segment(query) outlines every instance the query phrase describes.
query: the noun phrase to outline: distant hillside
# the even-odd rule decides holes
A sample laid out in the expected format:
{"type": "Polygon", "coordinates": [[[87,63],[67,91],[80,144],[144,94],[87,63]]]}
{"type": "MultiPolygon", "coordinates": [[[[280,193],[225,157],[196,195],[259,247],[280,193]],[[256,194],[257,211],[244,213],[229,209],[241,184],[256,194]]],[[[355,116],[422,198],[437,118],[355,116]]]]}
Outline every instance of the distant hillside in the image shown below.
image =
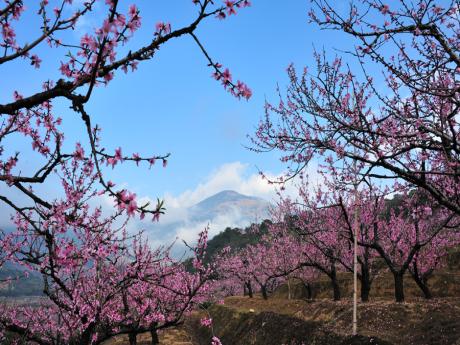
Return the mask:
{"type": "Polygon", "coordinates": [[[17,265],[13,265],[8,263],[0,269],[0,281],[10,280],[4,283],[0,284],[0,297],[12,297],[35,296],[39,296],[43,295],[43,282],[40,275],[36,273],[32,273],[25,276],[23,268],[17,265]],[[12,278],[17,278],[15,277],[19,277],[19,279],[9,280],[12,278]]]}
{"type": "MultiPolygon", "coordinates": [[[[268,233],[268,227],[271,221],[266,219],[259,224],[257,232],[253,231],[252,225],[243,229],[237,228],[232,228],[228,227],[208,241],[206,256],[204,262],[208,262],[225,247],[230,246],[234,252],[250,244],[254,244],[260,241],[261,235],[268,233]]],[[[192,264],[191,257],[185,261],[186,266],[190,269],[192,264]]]]}
{"type": "Polygon", "coordinates": [[[250,226],[243,229],[235,228],[227,228],[222,232],[218,234],[208,241],[207,254],[209,258],[216,254],[220,251],[225,247],[230,246],[233,250],[237,250],[243,248],[248,245],[257,243],[260,239],[260,237],[268,231],[268,226],[272,222],[269,220],[264,220],[258,227],[258,231],[256,232],[253,231],[250,226]]]}
{"type": "Polygon", "coordinates": [[[149,237],[155,239],[156,243],[161,242],[164,244],[173,243],[176,239],[176,244],[173,248],[172,253],[174,257],[180,257],[184,255],[185,248],[182,244],[182,239],[189,243],[196,241],[198,232],[207,227],[209,228],[208,233],[210,239],[226,228],[237,229],[243,229],[249,226],[253,223],[258,223],[265,219],[269,219],[269,213],[270,203],[264,199],[252,196],[244,195],[232,190],[224,190],[205,199],[187,208],[169,208],[166,202],[166,215],[162,217],[158,223],[146,225],[146,231],[149,237]]]}

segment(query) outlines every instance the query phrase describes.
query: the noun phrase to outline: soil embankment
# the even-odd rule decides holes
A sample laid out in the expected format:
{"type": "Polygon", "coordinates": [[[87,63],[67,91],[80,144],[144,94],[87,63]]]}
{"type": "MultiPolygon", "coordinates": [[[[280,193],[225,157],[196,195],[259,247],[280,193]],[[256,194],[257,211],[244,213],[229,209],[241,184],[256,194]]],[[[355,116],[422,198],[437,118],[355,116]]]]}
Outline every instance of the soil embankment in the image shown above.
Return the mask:
{"type": "MultiPolygon", "coordinates": [[[[436,299],[424,300],[418,288],[408,275],[404,281],[407,303],[397,303],[393,302],[393,283],[391,275],[383,270],[373,283],[370,296],[371,300],[367,303],[359,303],[358,312],[360,337],[350,338],[352,313],[351,300],[347,299],[337,302],[330,300],[331,294],[330,281],[324,276],[312,283],[313,301],[306,301],[307,294],[305,287],[297,281],[289,283],[290,293],[287,284],[281,286],[265,301],[259,296],[252,298],[238,296],[226,298],[224,305],[212,305],[208,311],[213,320],[213,331],[222,341],[223,345],[362,345],[366,344],[395,345],[460,345],[460,249],[451,254],[445,268],[435,273],[430,280],[430,287],[436,299]],[[296,299],[287,299],[288,294],[296,299]]],[[[211,345],[212,331],[200,325],[199,318],[209,315],[201,311],[189,317],[183,326],[163,332],[160,337],[160,345],[211,345]]],[[[352,291],[351,273],[340,273],[339,278],[343,296],[351,296],[352,291]]],[[[120,337],[109,341],[110,345],[128,345],[127,338],[120,337]]],[[[139,336],[138,345],[150,345],[150,335],[144,334],[139,336]]]]}
{"type": "MultiPolygon", "coordinates": [[[[348,345],[368,344],[419,345],[460,345],[460,298],[452,298],[436,299],[431,301],[415,300],[405,303],[397,303],[381,300],[376,300],[359,306],[359,332],[361,336],[353,339],[349,336],[351,328],[351,300],[336,302],[325,300],[311,302],[292,300],[270,299],[266,301],[260,298],[232,297],[227,299],[225,305],[213,305],[209,310],[214,326],[214,333],[219,336],[225,345],[279,345],[283,344],[348,345]]],[[[188,328],[193,334],[196,344],[209,345],[211,334],[209,330],[199,326],[198,318],[188,321],[188,328]]]]}

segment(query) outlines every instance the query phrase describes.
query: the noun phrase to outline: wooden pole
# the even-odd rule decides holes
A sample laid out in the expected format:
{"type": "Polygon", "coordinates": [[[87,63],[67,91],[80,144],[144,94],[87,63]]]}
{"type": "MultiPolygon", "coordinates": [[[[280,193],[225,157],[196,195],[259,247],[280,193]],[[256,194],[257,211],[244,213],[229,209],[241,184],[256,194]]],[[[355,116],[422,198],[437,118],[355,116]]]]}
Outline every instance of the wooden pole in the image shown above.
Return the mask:
{"type": "MultiPolygon", "coordinates": [[[[354,238],[354,247],[353,280],[353,330],[352,334],[355,335],[357,334],[357,271],[358,267],[357,258],[357,243],[358,227],[359,226],[355,225],[354,238]]],[[[355,205],[355,224],[357,224],[358,216],[357,208],[355,205]]]]}
{"type": "Polygon", "coordinates": [[[353,325],[352,334],[353,336],[357,335],[357,286],[358,286],[357,281],[358,262],[357,257],[358,246],[359,226],[359,222],[358,191],[356,182],[354,186],[355,198],[354,222],[353,249],[353,308],[353,325]]]}

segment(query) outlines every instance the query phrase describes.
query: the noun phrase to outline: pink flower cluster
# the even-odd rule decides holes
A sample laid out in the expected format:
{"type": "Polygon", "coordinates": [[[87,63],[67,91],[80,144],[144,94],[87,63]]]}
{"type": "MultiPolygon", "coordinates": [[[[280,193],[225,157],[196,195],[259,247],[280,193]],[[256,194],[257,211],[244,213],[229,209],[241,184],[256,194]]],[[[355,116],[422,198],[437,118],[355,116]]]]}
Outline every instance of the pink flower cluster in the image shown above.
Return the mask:
{"type": "Polygon", "coordinates": [[[200,323],[202,326],[210,328],[212,325],[212,318],[201,318],[200,321],[200,323]]]}
{"type": "Polygon", "coordinates": [[[222,345],[222,344],[219,338],[215,336],[212,337],[211,345],[222,345]]]}
{"type": "Polygon", "coordinates": [[[249,0],[238,0],[240,1],[234,0],[223,0],[224,4],[224,7],[219,10],[217,16],[217,18],[221,19],[225,19],[228,16],[232,15],[236,15],[236,9],[238,8],[242,8],[251,6],[251,4],[249,0]]]}
{"type": "Polygon", "coordinates": [[[215,66],[215,71],[213,74],[213,78],[221,82],[225,89],[229,91],[232,95],[238,98],[243,98],[247,100],[252,96],[252,92],[250,88],[244,83],[238,80],[235,85],[232,80],[232,76],[228,68],[221,72],[221,65],[216,62],[215,66]]]}

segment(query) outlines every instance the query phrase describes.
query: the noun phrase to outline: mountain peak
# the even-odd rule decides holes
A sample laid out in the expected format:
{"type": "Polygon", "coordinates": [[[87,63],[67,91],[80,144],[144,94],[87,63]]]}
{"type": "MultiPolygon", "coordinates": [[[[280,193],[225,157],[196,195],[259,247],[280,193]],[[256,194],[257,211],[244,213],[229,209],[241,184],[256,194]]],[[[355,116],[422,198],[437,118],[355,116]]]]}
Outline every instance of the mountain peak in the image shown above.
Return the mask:
{"type": "Polygon", "coordinates": [[[237,214],[242,218],[252,220],[258,217],[266,217],[268,214],[268,207],[269,203],[265,200],[257,197],[244,195],[232,190],[223,190],[203,200],[190,208],[195,218],[203,220],[204,219],[212,219],[219,215],[232,214],[237,214]]]}
{"type": "Polygon", "coordinates": [[[215,196],[218,195],[243,195],[233,190],[223,190],[223,191],[216,193],[215,196]]]}
{"type": "Polygon", "coordinates": [[[224,190],[217,193],[203,200],[194,206],[206,208],[218,204],[225,203],[240,202],[246,200],[263,200],[253,196],[249,196],[241,194],[233,190],[224,190]]]}

